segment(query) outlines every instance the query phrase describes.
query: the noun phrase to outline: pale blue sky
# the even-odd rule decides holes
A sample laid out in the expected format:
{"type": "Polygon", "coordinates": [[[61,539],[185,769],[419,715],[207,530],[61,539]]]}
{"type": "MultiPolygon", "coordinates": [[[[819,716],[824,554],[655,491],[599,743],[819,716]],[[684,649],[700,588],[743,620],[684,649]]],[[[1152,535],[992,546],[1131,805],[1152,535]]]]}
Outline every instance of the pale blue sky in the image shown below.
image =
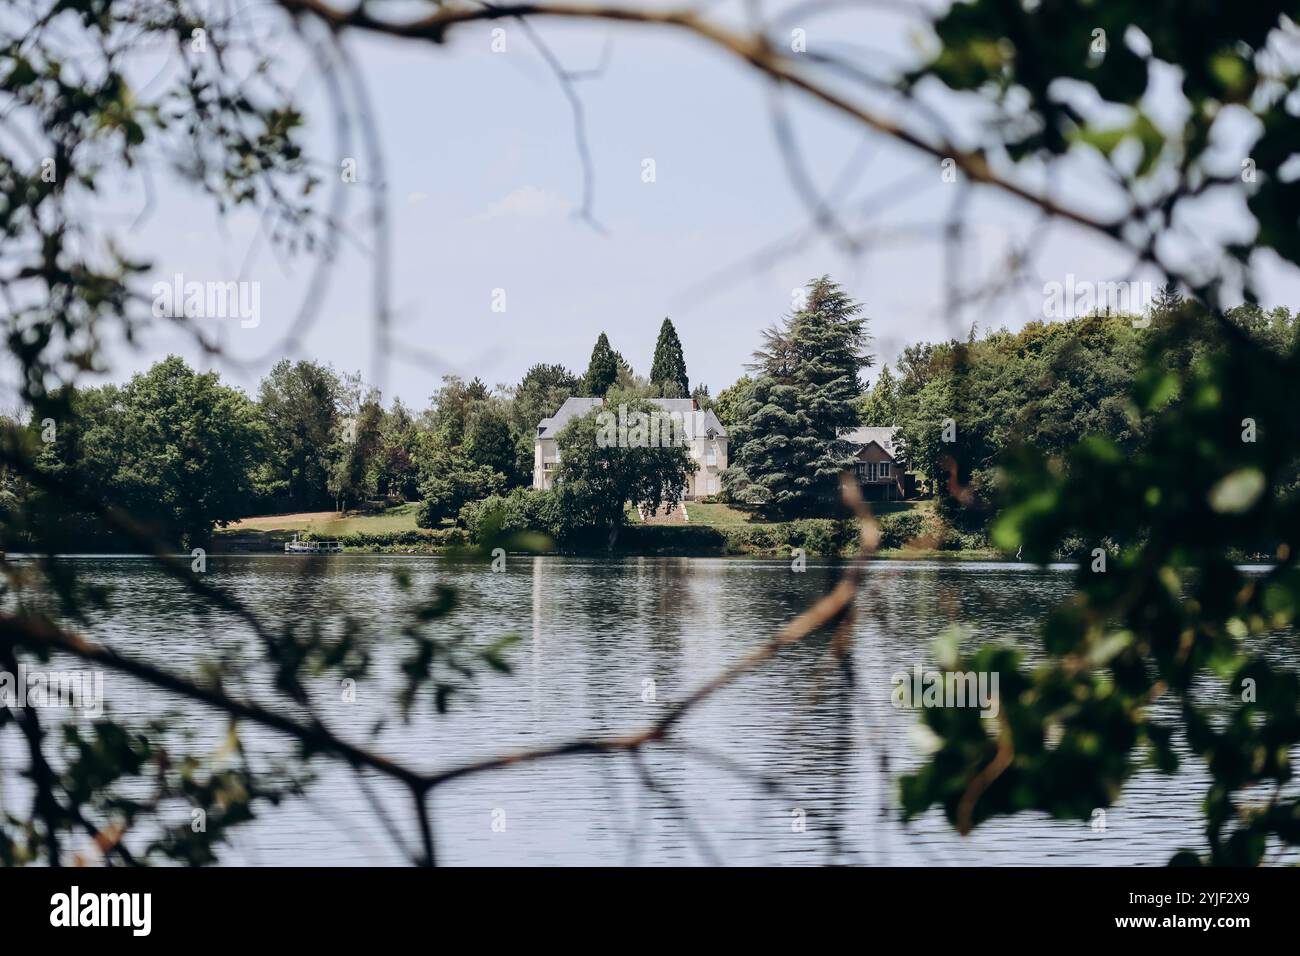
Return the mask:
{"type": "MultiPolygon", "coordinates": [[[[942,183],[937,164],[863,131],[794,93],[786,97],[811,175],[823,190],[852,168],[851,187],[835,206],[857,230],[878,230],[878,239],[856,257],[817,237],[766,263],[745,266],[762,250],[809,231],[809,211],[791,185],[772,129],[768,83],[709,47],[671,31],[543,21],[535,26],[570,70],[591,69],[607,54],[604,75],[579,83],[595,170],[595,214],[608,232],[602,235],[571,215],[583,196],[570,110],[558,83],[520,30],[507,22],[507,53],[491,53],[491,25],[473,26],[455,34],[446,46],[353,37],[350,48],[364,69],[383,145],[392,215],[395,334],[439,362],[396,361],[382,375],[385,392],[422,407],[444,372],[479,376],[491,384],[513,382],[534,362],[560,362],[580,373],[601,330],[641,374],[647,372],[661,319],[671,315],[682,339],[691,381],[718,391],[739,377],[762,328],[789,310],[792,289],[826,271],[864,303],[879,359],[891,360],[906,342],[963,334],[970,323],[1017,328],[1042,314],[1042,283],[1074,276],[1094,281],[1122,278],[1128,262],[1075,230],[1059,226],[1035,245],[1038,280],[994,298],[955,321],[943,314],[943,248],[937,237],[959,185],[942,183]],[[645,157],[656,160],[657,182],[640,180],[645,157]],[[506,290],[506,313],[491,311],[492,291],[506,290]],[[869,200],[881,211],[869,217],[846,214],[869,200]]],[[[307,260],[282,265],[268,248],[246,259],[255,223],[243,215],[220,227],[209,203],[161,177],[154,213],[130,234],[134,251],[155,261],[154,278],[230,279],[240,273],[261,283],[261,322],[254,330],[227,320],[220,333],[232,356],[258,360],[243,369],[216,363],[228,380],[250,389],[279,354],[269,352],[295,317],[310,271],[307,260]]],[[[367,192],[353,185],[349,215],[358,243],[345,243],[316,323],[298,354],[373,376],[367,192]]],[[[808,47],[860,48],[861,63],[875,68],[914,49],[906,20],[870,13],[815,21],[808,26],[808,47]]],[[[968,209],[978,238],[966,251],[967,282],[997,278],[1009,236],[1025,236],[1033,217],[1013,202],[981,195],[968,209]]],[[[285,73],[300,76],[317,147],[333,157],[322,87],[291,44],[285,44],[285,73]]],[[[147,351],[117,350],[117,376],[146,367],[167,351],[180,351],[197,365],[213,364],[172,334],[150,337],[147,351]]],[[[1300,303],[1293,278],[1278,272],[1265,287],[1273,302],[1300,303]]],[[[1241,220],[1227,207],[1196,228],[1210,231],[1241,220]]],[[[1097,194],[1062,185],[1063,195],[1086,210],[1097,194]]],[[[139,208],[139,191],[127,183],[121,208],[139,208]]],[[[362,180],[371,178],[363,149],[356,150],[362,180]]]]}

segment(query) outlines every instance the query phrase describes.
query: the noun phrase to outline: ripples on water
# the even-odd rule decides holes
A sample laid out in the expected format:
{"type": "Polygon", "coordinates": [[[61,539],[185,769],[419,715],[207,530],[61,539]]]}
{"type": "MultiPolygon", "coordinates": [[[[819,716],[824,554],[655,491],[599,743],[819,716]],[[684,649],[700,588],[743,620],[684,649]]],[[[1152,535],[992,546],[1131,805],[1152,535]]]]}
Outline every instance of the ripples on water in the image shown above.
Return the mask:
{"type": "MultiPolygon", "coordinates": [[[[904,829],[892,808],[896,774],[919,762],[909,734],[916,717],[890,705],[891,676],[920,662],[932,668],[931,642],[948,624],[962,623],[976,640],[1020,641],[1032,654],[1042,614],[1071,593],[1069,569],[946,562],[876,562],[865,575],[855,636],[859,698],[847,701],[826,661],[824,640],[793,647],[691,713],[678,732],[699,750],[654,744],[645,753],[653,777],[685,806],[710,848],[723,862],[813,864],[830,860],[834,823],[841,862],[923,865],[1064,864],[1162,864],[1180,847],[1202,848],[1199,809],[1207,778],[1192,760],[1173,778],[1143,770],[1107,814],[1105,831],[1032,813],[990,822],[962,839],[933,811],[904,829]],[[785,782],[785,795],[766,794],[712,757],[717,752],[785,782]],[[794,832],[795,810],[806,813],[806,832],[794,832]],[[880,773],[881,750],[890,756],[890,775],[880,773]]],[[[397,556],[275,556],[210,557],[211,579],[265,614],[324,618],[332,627],[343,610],[370,623],[380,636],[372,678],[359,685],[357,704],[345,704],[337,687],[321,685],[321,711],[331,725],[358,741],[375,716],[390,708],[401,638],[382,639],[398,605],[412,599],[393,585],[394,571],[409,571],[419,595],[438,582],[456,587],[460,605],[447,625],[486,639],[513,632],[523,639],[510,650],[513,675],[484,674],[472,701],[461,700],[448,716],[424,714],[384,731],[375,748],[427,770],[579,736],[625,733],[648,725],[670,705],[767,638],[834,581],[835,570],[814,565],[796,575],[784,561],[651,558],[618,560],[511,556],[503,573],[438,558],[397,556]]],[[[708,858],[663,797],[645,792],[627,755],[563,758],[465,779],[437,789],[433,801],[440,862],[484,864],[691,864],[708,858]],[[504,811],[505,832],[493,832],[493,811],[504,811]]],[[[405,792],[377,780],[367,795],[343,772],[323,764],[309,799],[266,811],[265,818],[240,829],[228,861],[258,864],[400,863],[369,800],[377,794],[403,822],[411,821],[405,792]]],[[[208,610],[142,558],[76,559],[86,580],[114,587],[114,609],[96,620],[89,633],[174,669],[191,669],[202,657],[249,648],[247,631],[208,610]]],[[[179,708],[181,725],[214,747],[226,731],[222,718],[110,676],[105,679],[109,707],[118,718],[179,708]]],[[[245,727],[246,747],[287,753],[274,735],[245,727]]],[[[253,680],[244,690],[264,694],[268,685],[253,680]]]]}

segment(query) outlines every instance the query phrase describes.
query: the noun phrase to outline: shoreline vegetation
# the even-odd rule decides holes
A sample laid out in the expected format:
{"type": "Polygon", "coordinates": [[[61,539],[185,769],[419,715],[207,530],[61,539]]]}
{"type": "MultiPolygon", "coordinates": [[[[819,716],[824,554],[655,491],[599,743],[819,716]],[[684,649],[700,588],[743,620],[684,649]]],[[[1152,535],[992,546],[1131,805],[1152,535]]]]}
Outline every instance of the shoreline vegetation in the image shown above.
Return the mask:
{"type": "MultiPolygon", "coordinates": [[[[419,528],[415,522],[415,506],[409,503],[373,512],[316,512],[254,517],[237,522],[213,535],[211,553],[279,553],[290,538],[339,540],[345,553],[443,554],[504,548],[510,553],[611,554],[604,540],[556,542],[539,535],[504,530],[496,534],[479,534],[450,522],[439,528],[419,528]]],[[[619,556],[717,556],[791,559],[800,548],[807,557],[842,557],[856,553],[857,524],[851,519],[812,518],[767,522],[717,502],[686,502],[686,524],[648,524],[631,515],[612,552],[619,556]]],[[[967,542],[945,527],[931,500],[882,503],[877,510],[882,532],[881,557],[905,559],[1014,560],[996,549],[964,546],[967,542]]]]}
{"type": "MultiPolygon", "coordinates": [[[[376,514],[320,512],[265,516],[247,519],[217,532],[211,542],[210,555],[283,553],[283,545],[294,537],[339,540],[348,555],[409,555],[485,557],[497,546],[512,554],[614,557],[713,557],[793,561],[797,547],[810,559],[844,558],[855,555],[856,526],[851,519],[805,519],[787,522],[752,521],[724,505],[691,502],[686,505],[692,523],[684,525],[649,525],[636,521],[628,525],[611,552],[602,540],[559,544],[543,536],[508,534],[480,543],[465,528],[450,524],[438,529],[418,529],[410,518],[415,506],[409,503],[376,514]]],[[[873,560],[1028,563],[995,548],[963,546],[963,541],[944,527],[932,500],[890,503],[876,514],[882,529],[882,545],[873,556],[873,560]]],[[[1236,563],[1274,563],[1271,555],[1233,555],[1236,563]]],[[[1082,555],[1062,553],[1058,561],[1079,561],[1082,555]]]]}

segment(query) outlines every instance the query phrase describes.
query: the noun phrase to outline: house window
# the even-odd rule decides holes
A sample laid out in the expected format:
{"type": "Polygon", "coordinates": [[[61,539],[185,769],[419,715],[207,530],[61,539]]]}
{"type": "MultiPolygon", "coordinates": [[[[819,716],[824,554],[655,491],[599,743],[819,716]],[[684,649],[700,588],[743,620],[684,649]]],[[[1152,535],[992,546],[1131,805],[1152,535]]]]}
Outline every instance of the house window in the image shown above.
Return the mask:
{"type": "Polygon", "coordinates": [[[706,466],[712,467],[717,465],[717,455],[715,446],[710,445],[706,450],[705,460],[706,466]]]}
{"type": "Polygon", "coordinates": [[[880,462],[878,466],[879,476],[882,480],[890,477],[890,462],[880,462]]]}

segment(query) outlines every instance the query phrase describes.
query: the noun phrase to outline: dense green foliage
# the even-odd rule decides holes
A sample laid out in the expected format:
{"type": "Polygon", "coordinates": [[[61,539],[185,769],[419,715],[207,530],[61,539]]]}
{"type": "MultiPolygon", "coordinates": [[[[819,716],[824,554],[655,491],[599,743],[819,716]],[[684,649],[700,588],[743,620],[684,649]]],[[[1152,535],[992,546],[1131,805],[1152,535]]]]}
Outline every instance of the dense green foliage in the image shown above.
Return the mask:
{"type": "MultiPolygon", "coordinates": [[[[174,544],[206,540],[214,527],[251,515],[359,507],[376,498],[391,501],[419,499],[418,525],[435,529],[457,520],[466,504],[531,483],[536,425],[581,388],[577,378],[559,365],[533,365],[517,386],[497,395],[480,380],[447,376],[418,418],[398,400],[386,411],[380,395],[355,377],[311,361],[278,361],[259,385],[255,403],[238,391],[220,385],[216,373],[197,375],[173,357],[128,385],[68,391],[68,406],[47,442],[37,421],[28,428],[30,445],[40,451],[37,464],[51,477],[104,489],[162,538],[174,544]]],[[[105,529],[90,507],[53,506],[30,484],[10,477],[0,491],[0,506],[17,515],[25,511],[40,517],[10,528],[10,544],[33,548],[135,547],[120,535],[105,529]]],[[[652,389],[638,379],[624,397],[637,400],[652,389]]],[[[615,354],[616,375],[629,374],[615,354]]]]}
{"type": "Polygon", "coordinates": [[[336,440],[341,420],[342,384],[336,374],[315,362],[303,361],[292,363],[285,358],[275,365],[260,385],[258,401],[267,424],[271,443],[273,481],[284,511],[309,511],[330,506],[334,500],[329,488],[329,457],[325,452],[336,440]]]}
{"type": "Polygon", "coordinates": [[[390,410],[384,415],[379,427],[379,453],[371,460],[369,473],[375,494],[383,498],[411,500],[418,495],[418,471],[414,458],[418,431],[415,421],[400,399],[396,399],[390,410]]]}
{"type": "Polygon", "coordinates": [[[417,525],[422,528],[437,528],[446,519],[455,518],[468,502],[501,491],[506,483],[504,477],[487,465],[477,465],[457,450],[448,449],[439,443],[430,443],[430,447],[421,454],[421,473],[426,475],[420,486],[421,503],[417,515],[417,525]]]}
{"type": "Polygon", "coordinates": [[[712,408],[722,424],[729,429],[740,423],[740,408],[747,399],[753,386],[753,379],[747,375],[742,377],[730,386],[720,392],[712,408]]]}
{"type": "Polygon", "coordinates": [[[868,405],[893,403],[902,446],[910,467],[924,476],[941,497],[954,497],[968,489],[977,497],[973,504],[987,508],[994,493],[994,473],[1000,453],[1018,443],[1029,443],[1046,451],[1061,452],[1074,446],[1085,435],[1099,431],[1130,447],[1138,439],[1127,411],[1127,391],[1134,380],[1144,339],[1130,317],[1095,315],[1060,323],[1032,322],[1018,333],[996,332],[974,342],[951,342],[908,347],[898,364],[901,376],[896,386],[882,375],[868,400],[868,405]]]}
{"type": "Polygon", "coordinates": [[[528,458],[532,458],[532,443],[538,423],[545,418],[552,416],[567,398],[579,394],[580,380],[562,365],[536,364],[529,368],[514,391],[511,414],[515,428],[527,441],[528,458]]]}
{"type": "MultiPolygon", "coordinates": [[[[220,385],[215,373],[197,374],[176,357],[170,357],[121,387],[109,385],[77,392],[72,398],[73,415],[62,424],[33,422],[28,431],[42,467],[60,483],[78,486],[115,501],[162,540],[190,545],[205,543],[215,525],[223,525],[242,516],[256,496],[256,468],[267,460],[268,430],[255,405],[240,392],[220,385]]],[[[96,524],[83,506],[61,494],[30,490],[28,535],[43,544],[77,548],[97,539],[96,524]]]]}
{"type": "Polygon", "coordinates": [[[890,371],[889,364],[885,364],[863,402],[861,420],[865,425],[876,426],[896,426],[899,415],[898,402],[898,382],[890,371]]]}
{"type": "MultiPolygon", "coordinates": [[[[899,379],[883,369],[863,405],[867,424],[898,424],[902,455],[940,500],[943,513],[956,525],[979,534],[985,533],[1000,504],[999,470],[1014,462],[1022,445],[1048,455],[1064,456],[1091,434],[1105,435],[1129,455],[1145,446],[1146,425],[1134,411],[1132,392],[1140,379],[1153,336],[1167,343],[1159,358],[1170,371],[1183,370],[1223,344],[1213,318],[1202,309],[1174,301],[1172,305],[1156,302],[1146,316],[1095,314],[1062,322],[1032,322],[1016,333],[995,330],[976,340],[910,345],[899,360],[899,379]],[[1165,334],[1175,327],[1182,329],[1176,345],[1165,334]]],[[[1298,323],[1286,308],[1266,313],[1250,305],[1229,311],[1227,319],[1267,347],[1279,352],[1295,339],[1298,323]]]]}

